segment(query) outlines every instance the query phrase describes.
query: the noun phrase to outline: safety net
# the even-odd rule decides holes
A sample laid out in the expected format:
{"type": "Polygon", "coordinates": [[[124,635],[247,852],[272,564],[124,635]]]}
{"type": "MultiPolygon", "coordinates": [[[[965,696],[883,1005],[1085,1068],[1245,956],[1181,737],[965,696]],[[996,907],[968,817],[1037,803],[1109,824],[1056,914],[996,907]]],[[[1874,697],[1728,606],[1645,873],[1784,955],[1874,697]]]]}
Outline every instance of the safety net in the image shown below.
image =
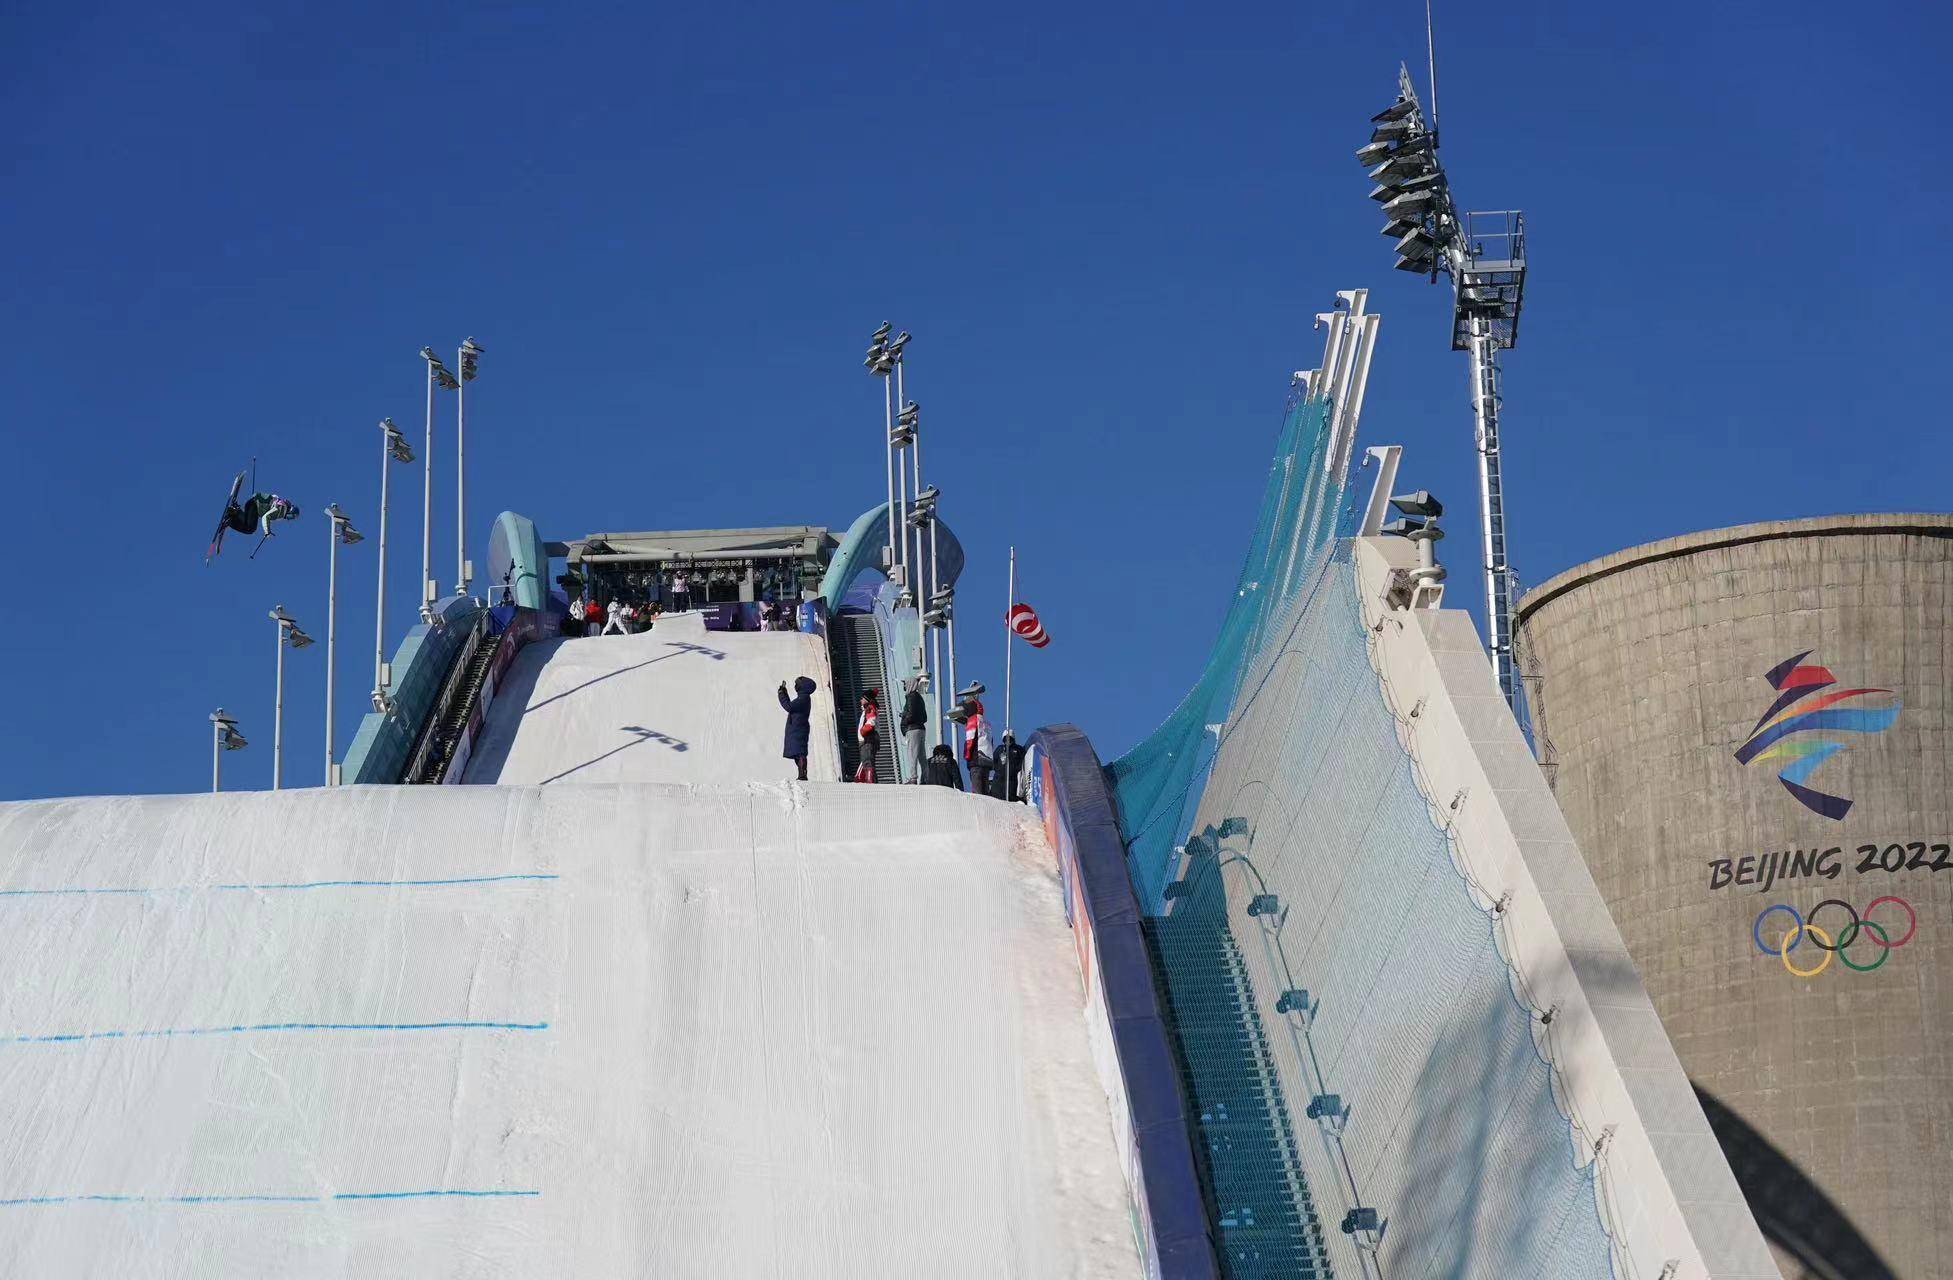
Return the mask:
{"type": "Polygon", "coordinates": [[[1608,1278],[1614,1270],[1590,1161],[1579,1159],[1531,1011],[1516,998],[1490,913],[1475,902],[1381,687],[1357,597],[1350,473],[1332,456],[1326,404],[1305,398],[1289,412],[1234,600],[1196,687],[1154,735],[1107,768],[1195,1126],[1195,1148],[1227,1275],[1608,1278]]]}

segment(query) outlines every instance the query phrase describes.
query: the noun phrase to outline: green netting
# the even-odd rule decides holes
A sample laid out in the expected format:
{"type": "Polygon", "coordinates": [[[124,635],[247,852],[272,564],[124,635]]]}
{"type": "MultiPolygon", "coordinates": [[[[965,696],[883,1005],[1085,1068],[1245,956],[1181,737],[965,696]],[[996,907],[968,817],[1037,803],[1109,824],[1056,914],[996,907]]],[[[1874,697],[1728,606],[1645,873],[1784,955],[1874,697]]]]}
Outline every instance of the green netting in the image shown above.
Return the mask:
{"type": "Polygon", "coordinates": [[[1152,734],[1106,768],[1117,798],[1135,889],[1144,910],[1156,913],[1175,849],[1189,830],[1191,807],[1212,756],[1218,727],[1225,723],[1245,661],[1270,622],[1297,595],[1334,539],[1352,532],[1355,512],[1348,496],[1348,462],[1332,455],[1329,401],[1305,397],[1292,406],[1283,425],[1235,592],[1207,663],[1191,692],[1152,734]]]}
{"type": "Polygon", "coordinates": [[[1192,693],[1151,737],[1108,767],[1154,965],[1195,1119],[1195,1145],[1223,1267],[1229,1276],[1553,1277],[1557,1280],[1603,1280],[1613,1274],[1613,1249],[1600,1217],[1592,1164],[1579,1159],[1530,1010],[1515,997],[1492,917],[1473,899],[1380,687],[1356,593],[1348,473],[1332,463],[1325,404],[1304,400],[1288,416],[1236,594],[1211,657],[1192,693]]]}

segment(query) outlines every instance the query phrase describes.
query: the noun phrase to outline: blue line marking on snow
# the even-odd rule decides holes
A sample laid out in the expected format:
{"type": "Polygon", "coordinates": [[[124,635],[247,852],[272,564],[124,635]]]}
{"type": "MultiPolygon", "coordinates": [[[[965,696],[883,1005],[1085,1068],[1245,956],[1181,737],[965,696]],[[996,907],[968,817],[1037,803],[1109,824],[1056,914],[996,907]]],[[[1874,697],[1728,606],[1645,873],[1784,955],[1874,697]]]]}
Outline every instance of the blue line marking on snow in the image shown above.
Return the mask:
{"type": "Polygon", "coordinates": [[[158,1196],[119,1194],[88,1194],[0,1198],[0,1207],[14,1207],[79,1203],[152,1204],[326,1203],[338,1201],[387,1200],[418,1198],[499,1198],[538,1197],[542,1192],[531,1189],[500,1190],[490,1189],[436,1189],[426,1190],[340,1193],[328,1195],[286,1195],[262,1194],[158,1196]]]}
{"type": "Polygon", "coordinates": [[[463,886],[517,881],[553,881],[561,877],[554,873],[513,873],[496,875],[416,880],[389,880],[347,879],[304,882],[230,883],[200,885],[125,888],[109,887],[71,887],[0,890],[0,897],[103,895],[134,896],[226,891],[231,892],[245,891],[260,892],[308,890],[327,888],[405,888],[463,886]]]}
{"type": "Polygon", "coordinates": [[[440,1197],[537,1197],[542,1193],[538,1190],[481,1190],[456,1189],[450,1190],[397,1191],[385,1192],[339,1193],[330,1198],[336,1200],[377,1200],[440,1197]]]}
{"type": "Polygon", "coordinates": [[[414,1023],[329,1023],[297,1022],[189,1028],[169,1028],[96,1031],[0,1037],[0,1043],[22,1044],[79,1042],[100,1040],[203,1036],[263,1032],[323,1031],[384,1032],[456,1030],[490,1030],[535,1031],[548,1029],[548,1022],[525,1022],[458,1020],[414,1023]]]}

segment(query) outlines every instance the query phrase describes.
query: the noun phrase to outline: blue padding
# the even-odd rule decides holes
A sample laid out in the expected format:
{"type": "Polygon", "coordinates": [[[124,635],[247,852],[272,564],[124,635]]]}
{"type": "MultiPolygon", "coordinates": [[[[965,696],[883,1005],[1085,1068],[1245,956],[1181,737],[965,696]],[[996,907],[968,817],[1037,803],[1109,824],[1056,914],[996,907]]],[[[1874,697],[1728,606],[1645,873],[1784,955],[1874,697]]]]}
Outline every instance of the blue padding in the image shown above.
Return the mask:
{"type": "Polygon", "coordinates": [[[1151,1273],[1165,1280],[1218,1280],[1220,1273],[1201,1193],[1189,1132],[1189,1112],[1155,986],[1113,800],[1100,762],[1084,734],[1073,725],[1039,728],[1030,741],[1042,775],[1032,786],[1042,810],[1057,821],[1068,906],[1074,875],[1090,927],[1102,999],[1110,1020],[1138,1169],[1138,1196],[1151,1273]]]}
{"type": "MultiPolygon", "coordinates": [[[[1116,1039],[1124,1023],[1133,1019],[1158,1020],[1162,1016],[1154,988],[1150,962],[1144,939],[1137,927],[1129,929],[1099,922],[1094,931],[1106,1001],[1116,1039]]],[[[1128,1079],[1128,1090],[1136,1105],[1139,1081],[1128,1079]]],[[[1135,1108],[1135,1124],[1142,1120],[1135,1108]]]]}

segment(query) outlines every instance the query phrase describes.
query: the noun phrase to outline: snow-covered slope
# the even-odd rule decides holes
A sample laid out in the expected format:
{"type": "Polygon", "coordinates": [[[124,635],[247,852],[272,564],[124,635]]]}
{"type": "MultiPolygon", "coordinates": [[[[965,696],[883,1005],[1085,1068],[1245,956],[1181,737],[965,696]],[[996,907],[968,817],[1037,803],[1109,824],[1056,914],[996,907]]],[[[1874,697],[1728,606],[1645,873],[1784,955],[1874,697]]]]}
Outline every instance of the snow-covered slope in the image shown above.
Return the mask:
{"type": "MultiPolygon", "coordinates": [[[[549,786],[357,788],[191,797],[90,798],[0,806],[0,1275],[136,1277],[1036,1277],[1136,1275],[1127,1199],[1105,1102],[1089,1060],[1076,964],[1056,893],[1051,851],[1020,809],[939,789],[772,783],[584,785],[594,767],[549,786]]],[[[620,674],[611,718],[712,740],[677,696],[666,719],[620,674]]],[[[561,644],[544,670],[580,649],[660,651],[658,636],[561,644]]],[[[659,666],[699,666],[702,691],[731,666],[685,653],[659,666]]],[[[752,672],[767,699],[780,675],[752,672]]],[[[726,733],[754,731],[733,712],[726,733]]]]}
{"type": "Polygon", "coordinates": [[[810,778],[829,781],[840,777],[830,678],[824,641],[801,633],[707,633],[698,614],[670,618],[642,635],[544,641],[520,653],[495,695],[465,776],[469,783],[533,783],[629,781],[743,781],[791,778],[795,767],[781,756],[784,720],[775,691],[803,674],[817,681],[811,739],[810,778]]]}

